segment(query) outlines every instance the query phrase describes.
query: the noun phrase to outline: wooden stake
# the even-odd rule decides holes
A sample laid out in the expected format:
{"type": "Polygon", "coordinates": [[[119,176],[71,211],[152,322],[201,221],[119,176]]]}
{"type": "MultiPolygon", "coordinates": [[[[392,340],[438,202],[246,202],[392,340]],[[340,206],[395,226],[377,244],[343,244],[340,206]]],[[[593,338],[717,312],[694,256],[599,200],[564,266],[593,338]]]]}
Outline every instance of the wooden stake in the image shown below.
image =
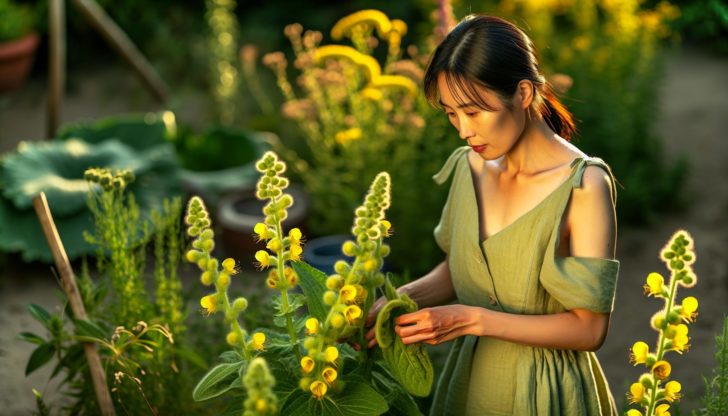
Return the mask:
{"type": "Polygon", "coordinates": [[[65,0],[50,0],[49,7],[49,95],[48,107],[47,137],[52,138],[55,136],[57,129],[60,124],[60,117],[65,81],[66,42],[65,37],[65,0]]]}
{"type": "MultiPolygon", "coordinates": [[[[88,319],[85,310],[76,282],[74,274],[51,214],[45,194],[42,192],[33,199],[33,204],[53,256],[54,262],[60,274],[62,286],[69,300],[70,305],[76,319],[88,319]]],[[[95,344],[91,343],[84,343],[84,349],[100,409],[103,416],[114,416],[115,412],[105,378],[105,374],[95,344]]]]}
{"type": "Polygon", "coordinates": [[[130,64],[143,81],[152,91],[160,102],[166,103],[168,96],[168,90],[166,85],[161,79],[153,67],[136,47],[121,28],[115,23],[95,1],[91,0],[73,0],[73,4],[82,12],[84,16],[104,37],[116,50],[127,63],[130,64]]]}

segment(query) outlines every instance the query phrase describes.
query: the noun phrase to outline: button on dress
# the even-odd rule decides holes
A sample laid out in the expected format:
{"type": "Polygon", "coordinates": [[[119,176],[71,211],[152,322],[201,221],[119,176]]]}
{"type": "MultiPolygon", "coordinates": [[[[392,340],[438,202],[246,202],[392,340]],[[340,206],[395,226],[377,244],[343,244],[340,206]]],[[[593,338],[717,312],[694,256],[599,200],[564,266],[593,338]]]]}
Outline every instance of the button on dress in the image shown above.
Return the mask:
{"type": "MultiPolygon", "coordinates": [[[[613,259],[557,256],[561,222],[573,188],[580,187],[584,170],[589,165],[597,165],[605,169],[614,185],[614,178],[608,165],[598,158],[580,157],[572,161],[570,177],[535,207],[486,240],[480,241],[478,204],[471,171],[467,158],[470,148],[465,146],[455,150],[434,180],[439,184],[454,176],[440,222],[434,232],[436,242],[448,256],[452,281],[459,303],[515,314],[532,315],[554,314],[577,308],[603,313],[612,312],[619,267],[619,262],[613,259]]],[[[542,348],[518,344],[489,337],[463,336],[454,340],[444,368],[438,381],[430,414],[434,416],[449,415],[507,415],[562,416],[617,415],[615,404],[599,362],[594,352],[542,348]]]]}

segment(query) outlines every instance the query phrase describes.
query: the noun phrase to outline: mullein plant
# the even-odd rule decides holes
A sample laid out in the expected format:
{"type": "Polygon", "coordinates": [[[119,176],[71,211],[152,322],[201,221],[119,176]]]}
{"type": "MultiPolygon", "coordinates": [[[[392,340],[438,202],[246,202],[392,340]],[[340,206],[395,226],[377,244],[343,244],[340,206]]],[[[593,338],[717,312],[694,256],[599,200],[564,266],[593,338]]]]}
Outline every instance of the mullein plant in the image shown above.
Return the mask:
{"type": "Polygon", "coordinates": [[[266,242],[266,250],[260,250],[255,253],[258,266],[261,270],[269,269],[266,281],[268,288],[280,291],[280,296],[273,299],[273,303],[276,310],[275,325],[285,327],[297,358],[302,358],[294,318],[296,310],[304,305],[304,296],[298,295],[292,296],[288,291],[294,289],[298,282],[298,276],[294,269],[290,266],[290,262],[300,260],[303,251],[302,246],[303,237],[300,229],[294,228],[285,233],[282,224],[287,217],[287,209],[294,204],[293,196],[284,192],[289,184],[288,179],[282,176],[286,169],[286,165],[272,152],[266,152],[256,164],[256,168],[262,175],[257,184],[256,198],[268,201],[263,210],[265,217],[264,222],[255,225],[254,231],[259,242],[266,242]]]}
{"type": "Polygon", "coordinates": [[[200,280],[203,285],[214,287],[214,292],[204,296],[199,300],[203,313],[209,315],[221,312],[229,329],[226,339],[227,343],[242,357],[248,360],[252,359],[257,352],[263,350],[266,337],[261,331],[250,335],[239,322],[239,315],[247,309],[248,305],[247,299],[243,297],[238,297],[231,301],[228,295],[228,289],[230,285],[232,276],[239,272],[235,259],[227,258],[220,263],[212,254],[215,244],[213,240],[214,236],[208,211],[201,198],[194,196],[189,200],[185,221],[188,235],[195,238],[192,243],[193,248],[186,252],[185,257],[188,262],[197,264],[201,272],[200,280]]]}
{"type": "Polygon", "coordinates": [[[678,230],[660,252],[660,257],[670,271],[670,277],[667,283],[661,274],[653,272],[648,275],[644,287],[645,295],[664,300],[664,307],[651,318],[651,327],[659,333],[656,347],[652,351],[647,343],[639,341],[632,346],[630,361],[636,365],[644,365],[648,371],[639,377],[639,381],[632,384],[628,396],[630,403],[638,405],[640,410],[632,409],[627,411],[627,416],[652,415],[669,415],[669,406],[680,398],[681,385],[678,381],[669,379],[671,374],[671,365],[667,360],[666,355],[669,351],[681,354],[689,349],[688,324],[694,322],[697,316],[698,302],[695,297],[690,296],[683,298],[679,304],[677,298],[677,287],[692,288],[697,282],[697,277],[692,268],[696,258],[692,237],[685,230],[678,230]]]}
{"type": "Polygon", "coordinates": [[[243,416],[270,416],[278,414],[277,399],[272,389],[275,384],[275,379],[271,374],[266,362],[263,358],[258,357],[252,360],[246,371],[243,381],[247,393],[247,397],[244,403],[244,409],[243,416]]]}
{"type": "MultiPolygon", "coordinates": [[[[390,249],[382,240],[390,234],[391,225],[385,218],[384,214],[391,202],[390,187],[390,176],[385,172],[381,172],[375,179],[365,199],[365,203],[355,210],[356,218],[352,231],[357,240],[343,243],[342,250],[345,255],[355,259],[352,263],[341,260],[335,264],[335,273],[327,278],[325,282],[327,290],[323,295],[322,300],[329,308],[325,318],[321,322],[315,317],[310,317],[305,324],[309,335],[304,342],[307,353],[300,361],[301,369],[304,376],[300,382],[300,387],[318,399],[323,398],[329,390],[340,390],[341,385],[337,380],[341,362],[340,353],[336,343],[351,338],[361,345],[365,345],[363,334],[363,326],[364,320],[375,299],[376,291],[384,282],[384,276],[381,271],[383,260],[389,253],[390,249]]],[[[367,357],[367,348],[361,348],[359,361],[363,362],[367,357]]]]}

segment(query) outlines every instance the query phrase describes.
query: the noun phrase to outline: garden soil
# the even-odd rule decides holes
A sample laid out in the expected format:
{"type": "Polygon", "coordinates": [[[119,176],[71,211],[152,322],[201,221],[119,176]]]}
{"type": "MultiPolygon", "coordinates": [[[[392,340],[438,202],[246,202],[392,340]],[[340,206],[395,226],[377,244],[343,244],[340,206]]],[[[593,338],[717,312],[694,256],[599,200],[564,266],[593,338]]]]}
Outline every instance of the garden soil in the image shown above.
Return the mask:
{"type": "MultiPolygon", "coordinates": [[[[728,60],[694,49],[686,47],[671,54],[667,61],[656,125],[657,134],[664,139],[665,157],[673,161],[685,156],[692,167],[685,187],[690,204],[683,212],[664,215],[656,224],[641,228],[621,227],[618,238],[618,257],[621,267],[616,303],[607,340],[598,353],[618,405],[625,403],[624,393],[643,370],[628,364],[629,348],[638,339],[654,344],[657,334],[650,329],[648,320],[662,303],[642,295],[645,276],[652,271],[666,272],[657,256],[659,251],[675,230],[683,228],[692,233],[696,243],[697,259],[695,268],[700,280],[695,288],[681,291],[681,296],[696,295],[700,303],[698,321],[690,326],[691,348],[685,355],[669,355],[673,368],[673,378],[682,382],[684,395],[680,408],[683,415],[697,408],[704,393],[703,376],[709,375],[714,365],[714,336],[721,329],[723,316],[728,312],[728,215],[728,164],[724,162],[728,154],[728,60]]],[[[27,304],[36,303],[56,312],[61,306],[58,285],[49,267],[38,264],[24,265],[16,255],[0,257],[0,415],[28,415],[34,407],[33,387],[42,392],[51,405],[57,405],[62,398],[57,391],[58,379],[48,381],[51,369],[45,367],[26,378],[23,372],[33,346],[14,338],[21,330],[42,333],[42,328],[27,312],[27,304]]],[[[69,121],[87,117],[99,117],[127,112],[160,110],[129,72],[118,68],[102,68],[80,74],[70,74],[71,86],[64,100],[63,120],[69,121]]],[[[38,140],[45,135],[46,82],[35,78],[21,91],[0,97],[0,153],[13,149],[20,140],[38,140]]],[[[187,105],[181,119],[192,124],[201,102],[191,95],[187,100],[198,105],[187,105]]],[[[190,277],[184,284],[194,285],[196,281],[190,277]]]]}

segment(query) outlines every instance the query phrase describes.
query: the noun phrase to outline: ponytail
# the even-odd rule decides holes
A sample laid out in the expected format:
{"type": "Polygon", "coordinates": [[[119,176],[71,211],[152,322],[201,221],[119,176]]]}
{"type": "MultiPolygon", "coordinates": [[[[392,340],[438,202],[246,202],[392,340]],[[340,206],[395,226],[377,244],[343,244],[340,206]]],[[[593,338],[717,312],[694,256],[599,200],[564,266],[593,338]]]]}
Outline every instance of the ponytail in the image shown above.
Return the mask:
{"type": "Polygon", "coordinates": [[[543,83],[540,93],[543,99],[543,103],[538,110],[540,114],[552,130],[569,142],[571,139],[576,132],[576,127],[574,121],[573,116],[565,106],[560,101],[551,88],[550,84],[543,83]]]}

